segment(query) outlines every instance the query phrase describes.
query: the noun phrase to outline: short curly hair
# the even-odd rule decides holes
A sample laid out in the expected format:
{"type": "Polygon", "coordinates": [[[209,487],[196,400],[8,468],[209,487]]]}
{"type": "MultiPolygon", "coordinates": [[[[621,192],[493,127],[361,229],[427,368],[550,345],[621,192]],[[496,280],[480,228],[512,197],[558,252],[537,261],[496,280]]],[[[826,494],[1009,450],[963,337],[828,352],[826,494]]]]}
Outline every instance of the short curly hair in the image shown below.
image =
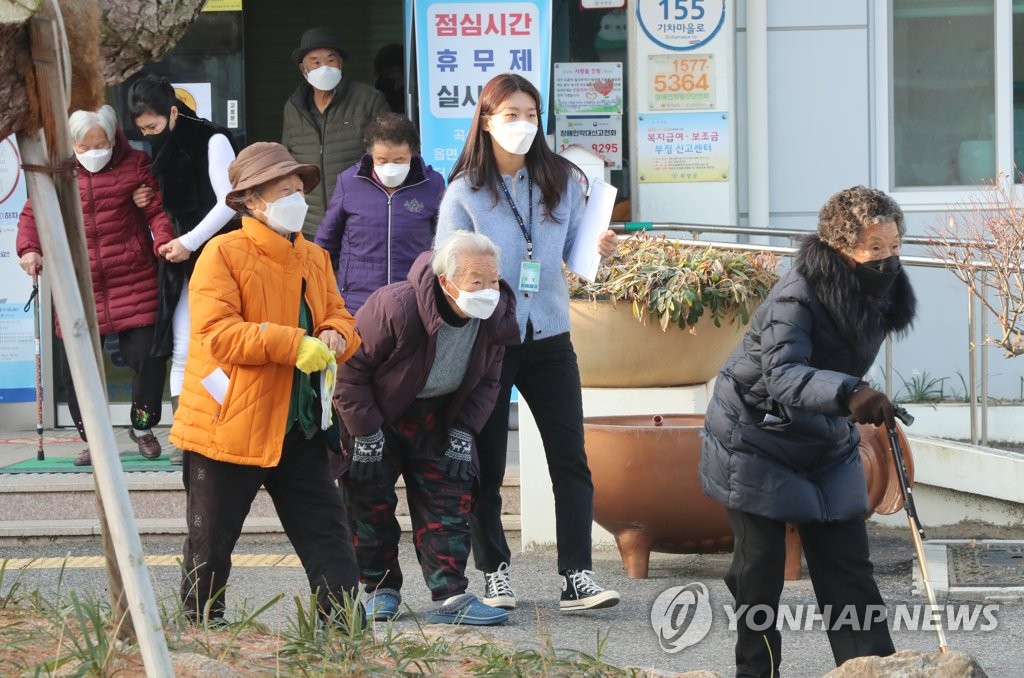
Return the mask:
{"type": "Polygon", "coordinates": [[[866,226],[892,221],[896,223],[901,238],[905,235],[906,229],[903,211],[895,200],[883,191],[859,185],[838,192],[830,197],[819,212],[818,234],[822,241],[838,251],[849,251],[855,248],[859,240],[862,229],[866,226]]]}

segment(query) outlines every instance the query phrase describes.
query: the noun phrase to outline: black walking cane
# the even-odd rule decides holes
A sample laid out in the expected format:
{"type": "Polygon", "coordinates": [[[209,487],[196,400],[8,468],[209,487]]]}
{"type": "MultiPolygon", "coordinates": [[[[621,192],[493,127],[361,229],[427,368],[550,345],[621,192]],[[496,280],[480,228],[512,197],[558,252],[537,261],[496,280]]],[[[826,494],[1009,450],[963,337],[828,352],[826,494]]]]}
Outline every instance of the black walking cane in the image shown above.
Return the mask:
{"type": "Polygon", "coordinates": [[[41,369],[41,318],[39,306],[39,292],[38,275],[34,275],[33,280],[33,286],[31,295],[24,308],[25,313],[32,307],[34,319],[35,353],[36,399],[36,407],[37,419],[36,430],[38,438],[36,460],[41,461],[45,459],[43,444],[42,390],[41,369]]]}
{"type": "MultiPolygon", "coordinates": [[[[923,541],[926,537],[918,515],[914,501],[903,454],[895,426],[886,426],[891,450],[896,468],[905,510],[907,514],[915,549],[921,572],[922,580],[931,613],[938,609],[934,593],[932,589],[923,548],[923,541]]],[[[941,621],[935,625],[938,640],[940,653],[944,653],[949,651],[941,621]]],[[[895,405],[895,414],[907,427],[913,423],[914,417],[902,407],[895,405]]]]}

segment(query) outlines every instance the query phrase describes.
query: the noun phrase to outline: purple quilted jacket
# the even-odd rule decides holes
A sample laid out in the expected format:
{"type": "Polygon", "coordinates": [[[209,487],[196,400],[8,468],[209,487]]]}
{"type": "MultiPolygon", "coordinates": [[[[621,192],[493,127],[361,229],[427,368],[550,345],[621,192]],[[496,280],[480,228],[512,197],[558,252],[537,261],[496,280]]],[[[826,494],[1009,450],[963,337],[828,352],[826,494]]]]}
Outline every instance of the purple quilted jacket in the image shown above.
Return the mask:
{"type": "Polygon", "coordinates": [[[373,163],[369,155],[364,155],[358,163],[338,175],[335,189],[314,241],[329,252],[336,271],[338,286],[348,309],[353,313],[361,307],[372,292],[391,283],[405,280],[411,266],[420,253],[431,249],[439,206],[444,192],[444,181],[442,176],[424,163],[420,155],[413,156],[409,175],[391,196],[373,177],[373,163]]]}

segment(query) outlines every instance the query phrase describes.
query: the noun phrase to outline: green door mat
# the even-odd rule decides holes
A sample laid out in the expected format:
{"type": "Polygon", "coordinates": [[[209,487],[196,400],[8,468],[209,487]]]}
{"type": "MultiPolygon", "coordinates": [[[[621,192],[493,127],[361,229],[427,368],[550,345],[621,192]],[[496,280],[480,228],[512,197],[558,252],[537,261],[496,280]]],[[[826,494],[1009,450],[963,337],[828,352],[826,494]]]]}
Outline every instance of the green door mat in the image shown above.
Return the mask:
{"type": "MultiPolygon", "coordinates": [[[[75,466],[73,462],[75,457],[60,457],[47,455],[43,461],[31,459],[0,468],[0,473],[19,474],[76,473],[92,473],[93,466],[75,466]]],[[[154,460],[146,459],[136,452],[119,454],[123,472],[181,472],[181,465],[171,465],[166,451],[160,457],[154,460]]]]}

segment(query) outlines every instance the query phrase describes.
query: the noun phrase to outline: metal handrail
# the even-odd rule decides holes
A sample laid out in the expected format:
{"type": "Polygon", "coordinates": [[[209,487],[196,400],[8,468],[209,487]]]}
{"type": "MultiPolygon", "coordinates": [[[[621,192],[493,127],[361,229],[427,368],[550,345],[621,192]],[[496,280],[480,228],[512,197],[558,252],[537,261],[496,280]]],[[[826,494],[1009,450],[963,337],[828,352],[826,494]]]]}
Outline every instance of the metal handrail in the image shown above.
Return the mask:
{"type": "MultiPolygon", "coordinates": [[[[982,337],[978,340],[978,327],[975,310],[976,301],[968,289],[968,306],[967,310],[969,374],[970,437],[972,444],[988,444],[988,384],[987,353],[981,350],[980,399],[980,418],[979,407],[977,356],[977,348],[984,345],[983,337],[984,325],[987,321],[985,305],[981,304],[982,323],[981,327],[982,337]]],[[[695,236],[706,233],[763,237],[776,237],[801,238],[817,232],[805,230],[662,222],[643,224],[643,229],[628,229],[661,232],[688,232],[695,236]]],[[[673,237],[679,244],[698,247],[709,247],[745,251],[764,251],[783,256],[791,256],[798,251],[798,247],[710,241],[695,239],[689,240],[673,237]]],[[[899,257],[903,264],[916,267],[945,269],[949,267],[950,261],[933,257],[905,256],[899,257]]],[[[893,398],[892,338],[887,336],[884,357],[886,395],[893,398]]],[[[904,237],[901,243],[913,245],[926,245],[935,243],[934,238],[904,237]]],[[[972,266],[982,272],[992,269],[992,265],[983,261],[972,261],[972,266]]],[[[627,232],[626,222],[611,223],[611,228],[617,232],[627,232]]]]}

